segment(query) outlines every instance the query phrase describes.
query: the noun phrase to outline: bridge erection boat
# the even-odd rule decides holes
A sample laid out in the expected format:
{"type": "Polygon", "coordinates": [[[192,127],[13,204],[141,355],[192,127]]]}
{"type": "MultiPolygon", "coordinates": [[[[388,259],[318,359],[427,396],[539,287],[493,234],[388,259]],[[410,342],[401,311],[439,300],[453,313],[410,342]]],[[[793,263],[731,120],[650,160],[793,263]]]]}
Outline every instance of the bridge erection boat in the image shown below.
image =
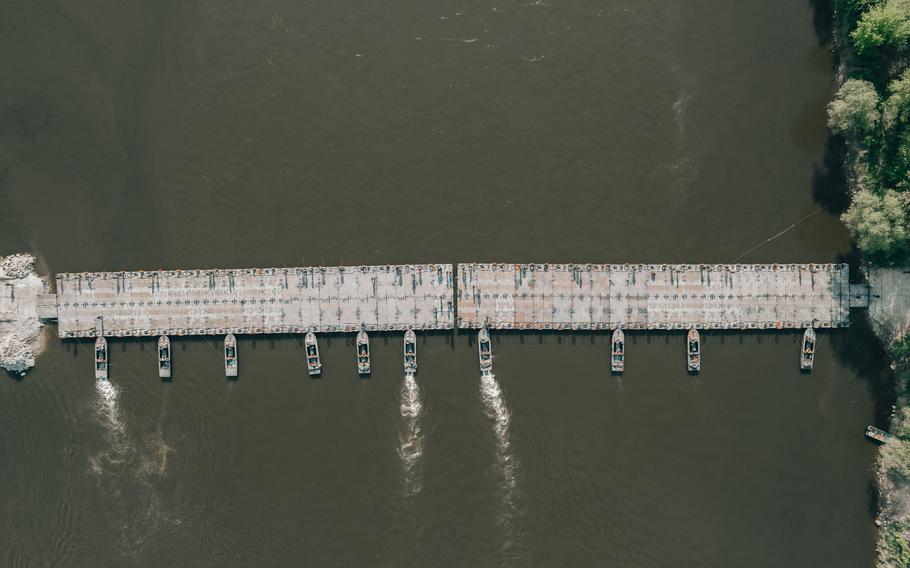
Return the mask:
{"type": "Polygon", "coordinates": [[[486,327],[483,327],[478,333],[478,340],[479,362],[481,373],[486,376],[492,375],[492,351],[490,337],[486,327]]]}
{"type": "Polygon", "coordinates": [[[358,332],[356,339],[356,348],[358,373],[362,376],[368,376],[371,372],[371,368],[369,339],[365,329],[358,332]]]}
{"type": "Polygon", "coordinates": [[[412,375],[416,374],[417,370],[416,339],[416,335],[414,331],[410,329],[405,332],[403,348],[404,366],[404,370],[406,374],[412,375]]]}
{"type": "Polygon", "coordinates": [[[224,353],[225,373],[227,377],[237,377],[238,373],[238,365],[236,339],[234,334],[229,334],[225,337],[224,344],[224,353]]]}
{"type": "Polygon", "coordinates": [[[171,348],[169,338],[165,335],[159,336],[158,345],[158,362],[159,378],[171,378],[172,367],[171,362],[171,348]]]}
{"type": "Polygon", "coordinates": [[[612,333],[611,365],[611,371],[616,374],[621,374],[624,369],[624,332],[618,328],[612,333]]]}
{"type": "Polygon", "coordinates": [[[813,369],[816,344],[816,335],[813,328],[810,327],[805,330],[803,338],[800,359],[800,369],[803,371],[810,371],[813,369]]]}
{"type": "Polygon", "coordinates": [[[307,364],[308,374],[311,376],[317,376],[321,374],[322,367],[316,335],[311,329],[307,333],[305,337],[305,345],[307,364]]]}
{"type": "Polygon", "coordinates": [[[108,347],[106,339],[102,336],[98,336],[95,343],[94,354],[95,352],[95,378],[99,380],[104,380],[108,379],[109,362],[108,355],[108,347]]]}
{"type": "Polygon", "coordinates": [[[701,352],[701,344],[699,332],[693,327],[688,331],[687,340],[687,368],[690,373],[696,373],[700,371],[701,365],[701,360],[700,356],[701,352]]]}

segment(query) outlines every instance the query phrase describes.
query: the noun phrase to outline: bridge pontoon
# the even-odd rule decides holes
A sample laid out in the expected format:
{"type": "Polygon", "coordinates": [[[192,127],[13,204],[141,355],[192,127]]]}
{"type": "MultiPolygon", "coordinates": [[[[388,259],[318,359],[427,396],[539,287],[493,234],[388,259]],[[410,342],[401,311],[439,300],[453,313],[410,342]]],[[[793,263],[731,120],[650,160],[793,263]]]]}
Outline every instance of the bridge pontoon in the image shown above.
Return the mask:
{"type": "MultiPolygon", "coordinates": [[[[493,330],[533,331],[601,331],[610,329],[661,331],[696,329],[743,330],[824,329],[848,327],[851,308],[865,307],[876,298],[865,285],[850,285],[847,264],[568,264],[464,263],[449,264],[133,271],[64,273],[56,275],[54,293],[37,294],[37,315],[44,322],[56,320],[60,338],[104,338],[249,334],[356,333],[361,329],[380,332],[454,329],[493,330]]],[[[16,314],[13,296],[0,300],[0,332],[10,328],[3,315],[16,314]]],[[[687,365],[700,369],[700,339],[691,354],[687,345],[687,365]]],[[[225,368],[235,376],[238,362],[235,342],[232,361],[226,355],[225,368]]],[[[95,372],[107,374],[106,351],[95,372]]],[[[611,370],[625,358],[615,358],[611,341],[611,370]]],[[[802,348],[799,364],[810,363],[802,348]]],[[[491,348],[484,366],[492,369],[491,348]]]]}

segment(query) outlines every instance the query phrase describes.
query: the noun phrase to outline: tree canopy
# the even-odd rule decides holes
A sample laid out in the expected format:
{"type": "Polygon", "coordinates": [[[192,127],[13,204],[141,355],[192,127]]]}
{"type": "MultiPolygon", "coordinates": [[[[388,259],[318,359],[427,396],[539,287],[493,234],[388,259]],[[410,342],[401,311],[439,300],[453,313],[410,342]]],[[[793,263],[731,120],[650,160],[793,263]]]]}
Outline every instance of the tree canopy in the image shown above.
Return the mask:
{"type": "Polygon", "coordinates": [[[858,192],[853,196],[853,202],[842,218],[844,222],[854,235],[859,246],[869,254],[891,257],[903,251],[908,235],[906,208],[906,198],[901,194],[893,190],[887,190],[879,194],[866,189],[858,192]]]}
{"type": "Polygon", "coordinates": [[[910,0],[887,0],[883,2],[873,4],[861,17],[851,36],[854,46],[859,54],[863,54],[885,46],[896,47],[907,43],[910,38],[910,0]]]}
{"type": "Polygon", "coordinates": [[[888,128],[893,127],[899,123],[910,123],[910,69],[906,69],[899,78],[891,82],[888,89],[889,95],[886,100],[884,110],[885,123],[888,128]]]}
{"type": "Polygon", "coordinates": [[[828,106],[828,123],[831,129],[839,133],[855,136],[859,139],[865,139],[871,134],[878,124],[881,117],[879,109],[880,98],[874,86],[867,81],[856,79],[850,79],[845,82],[836,94],[835,98],[828,106]]]}

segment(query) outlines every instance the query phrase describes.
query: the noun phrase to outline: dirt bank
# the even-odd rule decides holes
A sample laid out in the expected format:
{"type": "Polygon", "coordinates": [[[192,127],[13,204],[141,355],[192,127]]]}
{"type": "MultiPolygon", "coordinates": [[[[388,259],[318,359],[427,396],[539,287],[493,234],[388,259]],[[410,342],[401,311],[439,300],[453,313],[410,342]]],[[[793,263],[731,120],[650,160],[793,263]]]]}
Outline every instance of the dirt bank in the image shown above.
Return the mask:
{"type": "Polygon", "coordinates": [[[35,364],[35,358],[43,348],[43,325],[37,317],[37,300],[39,295],[47,293],[48,287],[46,280],[38,276],[35,270],[35,258],[27,254],[15,254],[0,258],[0,367],[12,373],[23,375],[35,364]]]}

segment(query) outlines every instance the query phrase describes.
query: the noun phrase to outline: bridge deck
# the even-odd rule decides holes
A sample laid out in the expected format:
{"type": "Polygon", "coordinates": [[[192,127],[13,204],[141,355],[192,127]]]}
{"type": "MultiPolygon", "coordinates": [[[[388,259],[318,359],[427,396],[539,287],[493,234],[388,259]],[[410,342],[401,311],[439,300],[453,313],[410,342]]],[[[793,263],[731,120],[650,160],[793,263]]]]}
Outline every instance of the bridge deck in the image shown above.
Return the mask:
{"type": "Polygon", "coordinates": [[[824,327],[845,327],[849,325],[850,290],[848,265],[842,264],[730,265],[617,265],[527,264],[460,264],[458,268],[457,325],[461,328],[478,328],[484,325],[496,329],[680,329],[692,326],[709,329],[750,329],[824,327]]]}
{"type": "Polygon", "coordinates": [[[312,327],[316,332],[349,332],[364,327],[369,330],[478,328],[485,325],[495,329],[681,329],[693,326],[710,329],[820,328],[849,326],[849,308],[861,304],[861,290],[851,290],[846,264],[765,265],[658,265],[462,264],[458,266],[457,301],[452,265],[417,265],[84,273],[59,274],[56,279],[56,296],[45,296],[40,310],[45,317],[56,314],[60,338],[94,336],[102,320],[105,336],[301,333],[312,327]]]}
{"type": "Polygon", "coordinates": [[[99,316],[103,318],[103,331],[105,336],[194,335],[237,333],[301,333],[311,327],[318,332],[354,331],[362,326],[368,330],[451,329],[454,323],[453,265],[399,265],[393,266],[281,268],[255,269],[77,273],[59,274],[56,279],[58,334],[63,338],[95,335],[99,316]]]}

